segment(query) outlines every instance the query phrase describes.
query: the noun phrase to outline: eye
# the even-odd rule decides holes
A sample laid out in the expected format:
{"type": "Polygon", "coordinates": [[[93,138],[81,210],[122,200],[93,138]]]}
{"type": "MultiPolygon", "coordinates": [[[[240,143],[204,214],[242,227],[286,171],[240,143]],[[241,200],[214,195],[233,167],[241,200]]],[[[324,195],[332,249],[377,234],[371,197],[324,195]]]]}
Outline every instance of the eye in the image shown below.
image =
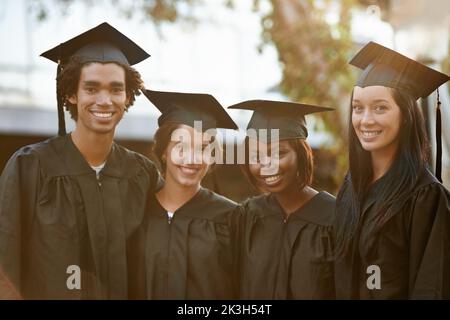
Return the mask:
{"type": "Polygon", "coordinates": [[[281,155],[282,156],[281,152],[275,152],[277,153],[273,153],[271,156],[272,159],[280,159],[281,155]]]}
{"type": "Polygon", "coordinates": [[[363,111],[363,107],[360,105],[353,105],[352,108],[354,113],[361,113],[363,111]]]}
{"type": "Polygon", "coordinates": [[[375,107],[375,111],[379,113],[381,113],[387,110],[388,109],[387,106],[383,105],[379,105],[375,107]]]}
{"type": "Polygon", "coordinates": [[[93,87],[86,87],[85,90],[88,94],[92,94],[96,92],[96,89],[93,87]]]}
{"type": "Polygon", "coordinates": [[[121,87],[115,87],[117,88],[113,88],[112,91],[114,94],[119,94],[123,92],[125,90],[121,87]]]}

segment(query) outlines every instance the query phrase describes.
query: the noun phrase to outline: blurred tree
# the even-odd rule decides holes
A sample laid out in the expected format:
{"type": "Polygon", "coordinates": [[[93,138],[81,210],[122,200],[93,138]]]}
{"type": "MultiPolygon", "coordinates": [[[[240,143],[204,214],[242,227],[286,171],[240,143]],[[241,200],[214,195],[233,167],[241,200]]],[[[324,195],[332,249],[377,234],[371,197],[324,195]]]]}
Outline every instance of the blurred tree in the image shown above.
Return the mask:
{"type": "MultiPolygon", "coordinates": [[[[326,175],[333,174],[334,188],[338,186],[347,167],[347,154],[345,146],[346,132],[343,119],[347,109],[349,97],[354,80],[347,63],[353,48],[350,31],[351,9],[361,2],[357,0],[253,0],[253,9],[258,12],[262,2],[270,2],[272,10],[262,17],[262,43],[259,50],[263,50],[265,45],[272,44],[276,47],[283,75],[281,82],[277,89],[294,101],[331,106],[337,111],[321,114],[320,130],[326,130],[333,136],[335,143],[329,150],[336,161],[334,168],[326,167],[326,175]],[[333,23],[328,22],[326,15],[332,12],[337,13],[333,23]]],[[[191,9],[202,4],[201,0],[142,0],[138,1],[108,0],[78,0],[83,2],[88,6],[112,5],[127,17],[139,14],[156,25],[166,22],[196,21],[191,9]]],[[[58,6],[62,14],[67,14],[69,8],[76,0],[31,0],[30,7],[38,20],[46,20],[49,16],[49,6],[58,6]]],[[[233,10],[236,0],[223,0],[224,6],[233,10]]]]}
{"type": "MultiPolygon", "coordinates": [[[[352,53],[353,45],[350,32],[351,14],[351,9],[358,4],[356,0],[344,0],[340,1],[326,0],[321,1],[307,0],[294,1],[288,0],[271,0],[273,10],[262,19],[264,43],[273,43],[277,49],[283,75],[279,90],[295,101],[336,107],[336,111],[321,114],[323,127],[318,129],[324,129],[331,133],[335,142],[329,151],[336,161],[334,168],[326,168],[332,172],[319,173],[319,177],[332,174],[335,187],[340,183],[347,167],[346,134],[342,113],[346,114],[350,94],[354,81],[347,62],[352,53]],[[327,22],[326,15],[332,12],[332,6],[336,15],[334,23],[327,22]]],[[[319,171],[322,166],[316,166],[319,171]]]]}

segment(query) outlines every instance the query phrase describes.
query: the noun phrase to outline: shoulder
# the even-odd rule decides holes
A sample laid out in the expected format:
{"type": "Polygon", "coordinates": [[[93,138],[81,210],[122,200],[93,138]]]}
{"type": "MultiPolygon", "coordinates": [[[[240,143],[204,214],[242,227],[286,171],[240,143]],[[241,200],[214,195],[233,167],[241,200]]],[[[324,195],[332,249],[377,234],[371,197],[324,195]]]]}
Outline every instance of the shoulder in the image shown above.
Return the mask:
{"type": "Polygon", "coordinates": [[[320,226],[328,227],[332,226],[335,220],[335,212],[336,200],[334,196],[325,191],[320,191],[307,203],[297,212],[298,218],[303,219],[320,226]]]}
{"type": "Polygon", "coordinates": [[[141,154],[134,151],[128,149],[116,143],[114,143],[113,147],[113,151],[120,160],[125,164],[137,164],[143,167],[152,169],[156,168],[153,162],[145,156],[141,154]]]}
{"type": "Polygon", "coordinates": [[[450,197],[450,193],[436,178],[428,169],[424,169],[421,173],[416,184],[416,185],[411,193],[411,196],[416,197],[422,195],[428,195],[431,197],[435,197],[437,196],[449,198],[450,197]]]}
{"type": "Polygon", "coordinates": [[[211,190],[204,188],[203,187],[201,191],[202,193],[202,198],[206,200],[209,205],[213,205],[215,208],[219,208],[222,210],[227,211],[231,211],[237,208],[238,204],[230,199],[216,193],[211,190]]]}
{"type": "Polygon", "coordinates": [[[247,218],[252,219],[259,219],[264,218],[282,213],[280,207],[274,199],[272,195],[267,193],[264,193],[259,195],[250,197],[241,203],[241,209],[247,218]]]}
{"type": "Polygon", "coordinates": [[[335,209],[336,201],[336,197],[325,191],[321,191],[317,194],[316,199],[317,197],[317,202],[325,209],[333,210],[335,209]]]}
{"type": "Polygon", "coordinates": [[[257,208],[265,207],[269,206],[270,202],[269,199],[270,195],[265,193],[263,194],[262,194],[250,197],[242,202],[241,206],[247,210],[251,211],[257,208]]]}
{"type": "Polygon", "coordinates": [[[154,162],[149,159],[145,156],[137,152],[128,149],[114,142],[113,147],[113,162],[115,166],[121,167],[119,170],[126,176],[132,176],[145,174],[150,176],[153,178],[159,178],[159,172],[154,162]]]}
{"type": "Polygon", "coordinates": [[[55,145],[61,137],[54,137],[37,143],[24,146],[17,150],[11,157],[8,162],[7,167],[14,164],[19,165],[23,162],[36,162],[43,161],[51,154],[55,154],[55,145]]]}

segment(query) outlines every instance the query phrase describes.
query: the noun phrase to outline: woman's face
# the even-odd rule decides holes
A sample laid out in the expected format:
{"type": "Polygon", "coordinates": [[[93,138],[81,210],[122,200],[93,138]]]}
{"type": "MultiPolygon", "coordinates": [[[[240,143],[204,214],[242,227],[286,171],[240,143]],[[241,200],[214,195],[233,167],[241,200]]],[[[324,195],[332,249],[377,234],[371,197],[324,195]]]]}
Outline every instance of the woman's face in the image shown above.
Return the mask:
{"type": "Polygon", "coordinates": [[[249,169],[258,186],[267,192],[274,193],[282,193],[293,187],[297,184],[297,180],[298,162],[297,153],[287,140],[280,141],[279,143],[267,144],[249,139],[249,158],[250,160],[249,169]],[[258,148],[263,151],[258,156],[258,148]]]}
{"type": "Polygon", "coordinates": [[[372,155],[381,154],[393,155],[397,151],[399,139],[400,127],[402,121],[402,117],[400,108],[396,103],[389,88],[382,86],[370,86],[363,88],[356,86],[353,93],[352,110],[352,124],[356,134],[364,150],[371,152],[372,155]]]}
{"type": "Polygon", "coordinates": [[[209,144],[212,138],[209,134],[196,132],[192,127],[185,125],[181,125],[172,133],[172,137],[163,156],[163,160],[166,164],[165,179],[170,180],[184,187],[198,187],[206,174],[209,168],[206,157],[203,157],[203,151],[209,144]]]}

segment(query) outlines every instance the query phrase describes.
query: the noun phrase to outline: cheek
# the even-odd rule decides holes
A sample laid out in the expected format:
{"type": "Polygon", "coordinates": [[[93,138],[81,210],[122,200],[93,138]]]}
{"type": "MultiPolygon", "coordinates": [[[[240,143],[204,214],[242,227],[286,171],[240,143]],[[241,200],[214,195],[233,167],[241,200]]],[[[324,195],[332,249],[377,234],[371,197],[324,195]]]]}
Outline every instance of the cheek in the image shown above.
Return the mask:
{"type": "Polygon", "coordinates": [[[280,159],[279,165],[282,170],[286,172],[296,172],[298,164],[297,163],[297,158],[295,154],[287,157],[280,159]]]}
{"type": "Polygon", "coordinates": [[[206,164],[201,165],[203,166],[202,171],[202,178],[205,176],[208,171],[210,167],[210,165],[206,164]]]}
{"type": "Polygon", "coordinates": [[[252,164],[248,166],[250,172],[252,176],[258,176],[259,174],[260,166],[258,165],[252,164]]]}
{"type": "Polygon", "coordinates": [[[392,118],[394,128],[395,128],[396,135],[398,135],[400,131],[400,128],[403,123],[402,115],[401,114],[399,110],[392,118]]]}
{"type": "Polygon", "coordinates": [[[352,125],[356,132],[356,129],[360,121],[359,120],[359,116],[354,113],[352,113],[351,118],[352,125]]]}
{"type": "Polygon", "coordinates": [[[127,99],[126,94],[124,91],[122,94],[113,95],[112,98],[115,104],[123,105],[123,109],[127,103],[127,99]]]}

